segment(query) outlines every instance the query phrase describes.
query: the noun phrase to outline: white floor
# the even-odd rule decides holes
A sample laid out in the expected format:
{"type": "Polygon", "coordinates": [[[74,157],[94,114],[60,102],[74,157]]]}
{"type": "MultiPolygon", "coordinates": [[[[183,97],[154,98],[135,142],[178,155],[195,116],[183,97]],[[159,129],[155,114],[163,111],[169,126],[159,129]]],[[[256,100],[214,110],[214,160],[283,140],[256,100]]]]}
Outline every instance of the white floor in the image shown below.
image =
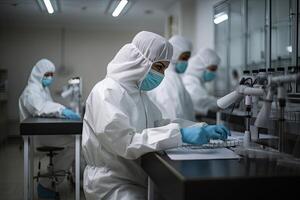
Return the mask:
{"type": "MultiPolygon", "coordinates": [[[[3,144],[0,144],[0,199],[11,200],[19,200],[23,199],[23,151],[22,144],[18,144],[21,142],[15,142],[8,141],[3,144]]],[[[75,188],[65,179],[63,183],[58,186],[58,190],[60,194],[61,200],[68,200],[75,199],[75,188]]],[[[83,191],[81,189],[81,200],[85,200],[83,191]]],[[[35,191],[35,198],[33,199],[38,199],[36,195],[36,189],[35,191]]],[[[35,168],[38,166],[36,164],[35,168]]],[[[34,162],[37,163],[37,161],[34,162]]]]}

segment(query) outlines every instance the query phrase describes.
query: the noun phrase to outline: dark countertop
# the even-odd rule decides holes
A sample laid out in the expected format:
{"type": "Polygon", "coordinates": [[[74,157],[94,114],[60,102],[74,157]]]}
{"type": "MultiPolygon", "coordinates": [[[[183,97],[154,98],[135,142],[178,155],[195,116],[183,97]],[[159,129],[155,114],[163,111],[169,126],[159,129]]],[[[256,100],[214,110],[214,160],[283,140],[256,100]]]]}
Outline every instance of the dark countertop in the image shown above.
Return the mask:
{"type": "Polygon", "coordinates": [[[261,197],[257,192],[264,192],[264,196],[268,197],[285,194],[288,189],[283,189],[282,185],[286,185],[290,186],[289,190],[295,189],[300,182],[300,171],[296,169],[288,169],[268,160],[258,159],[250,159],[242,158],[239,160],[183,160],[179,161],[171,160],[167,155],[156,153],[150,153],[142,156],[142,167],[151,178],[157,187],[162,196],[166,199],[174,200],[189,199],[189,200],[203,198],[219,198],[217,199],[231,198],[240,199],[242,196],[234,196],[238,194],[245,194],[250,191],[257,191],[254,194],[248,194],[252,197],[261,197]]]}
{"type": "Polygon", "coordinates": [[[20,123],[20,134],[24,136],[25,135],[67,135],[82,134],[82,124],[83,124],[82,120],[71,120],[67,119],[51,118],[27,118],[20,123]]]}

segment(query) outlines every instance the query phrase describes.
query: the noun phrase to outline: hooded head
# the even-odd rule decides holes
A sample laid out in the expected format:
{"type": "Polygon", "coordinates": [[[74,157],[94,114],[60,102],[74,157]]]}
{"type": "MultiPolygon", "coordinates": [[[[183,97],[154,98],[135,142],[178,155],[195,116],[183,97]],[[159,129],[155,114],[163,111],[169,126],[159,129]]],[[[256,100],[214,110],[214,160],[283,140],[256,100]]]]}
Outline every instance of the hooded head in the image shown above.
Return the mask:
{"type": "Polygon", "coordinates": [[[172,56],[172,45],[164,38],[152,32],[142,31],[137,34],[133,39],[131,43],[124,45],[119,51],[113,59],[108,65],[107,70],[107,76],[117,81],[123,85],[132,85],[138,87],[139,84],[144,78],[150,70],[153,63],[159,61],[170,60],[172,56]]]}
{"type": "Polygon", "coordinates": [[[202,79],[204,71],[210,66],[218,66],[220,63],[220,58],[214,50],[207,48],[200,50],[197,54],[189,59],[188,64],[189,66],[186,71],[186,74],[189,75],[195,76],[201,79],[202,79]]]}
{"type": "Polygon", "coordinates": [[[173,53],[172,60],[177,61],[180,55],[185,52],[191,52],[192,50],[192,43],[184,37],[177,35],[170,37],[169,42],[172,44],[173,48],[173,53]]]}
{"type": "Polygon", "coordinates": [[[54,73],[55,71],[55,66],[52,62],[47,59],[41,59],[36,63],[31,72],[28,82],[28,84],[37,84],[42,86],[42,80],[45,74],[45,73],[50,72],[54,73]]]}

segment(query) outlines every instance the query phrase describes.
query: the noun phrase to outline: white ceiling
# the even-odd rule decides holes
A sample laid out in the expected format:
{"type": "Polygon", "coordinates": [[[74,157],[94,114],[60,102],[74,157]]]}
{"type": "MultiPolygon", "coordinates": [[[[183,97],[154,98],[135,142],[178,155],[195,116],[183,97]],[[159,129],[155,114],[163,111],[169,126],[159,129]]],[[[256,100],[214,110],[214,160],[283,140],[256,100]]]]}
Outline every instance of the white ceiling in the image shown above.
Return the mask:
{"type": "Polygon", "coordinates": [[[81,28],[86,27],[93,28],[108,29],[112,28],[113,29],[151,29],[151,27],[163,27],[165,15],[165,10],[178,0],[131,0],[133,6],[128,6],[129,10],[124,15],[117,18],[112,17],[110,12],[106,12],[110,3],[113,4],[117,0],[59,0],[60,10],[58,13],[51,15],[41,11],[36,1],[37,0],[0,0],[0,23],[8,25],[20,24],[25,25],[36,25],[68,27],[77,27],[81,28]],[[147,14],[146,11],[152,11],[152,14],[147,14]]]}

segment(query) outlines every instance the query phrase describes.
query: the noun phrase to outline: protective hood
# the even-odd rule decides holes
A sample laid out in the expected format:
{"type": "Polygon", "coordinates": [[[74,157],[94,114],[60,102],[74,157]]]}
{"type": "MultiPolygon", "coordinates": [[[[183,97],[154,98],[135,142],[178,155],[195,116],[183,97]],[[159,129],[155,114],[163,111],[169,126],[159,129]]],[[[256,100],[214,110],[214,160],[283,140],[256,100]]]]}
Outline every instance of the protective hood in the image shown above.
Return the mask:
{"type": "Polygon", "coordinates": [[[172,44],[173,48],[173,52],[172,61],[177,61],[180,55],[184,52],[191,52],[192,50],[192,43],[187,39],[181,36],[177,35],[170,37],[169,42],[172,44]]]}
{"type": "Polygon", "coordinates": [[[201,79],[202,81],[202,75],[205,70],[208,66],[215,65],[217,65],[217,67],[220,63],[220,58],[214,50],[207,48],[200,50],[197,54],[189,59],[188,63],[188,67],[185,73],[185,75],[188,75],[195,76],[201,79]]]}
{"type": "Polygon", "coordinates": [[[133,85],[134,87],[138,87],[139,82],[142,81],[150,69],[153,62],[164,60],[170,60],[172,56],[173,49],[171,44],[164,38],[159,35],[150,32],[142,31],[135,36],[131,43],[124,45],[119,51],[113,59],[108,65],[107,70],[107,76],[113,79],[123,85],[128,86],[133,85]]]}
{"type": "Polygon", "coordinates": [[[33,68],[31,72],[30,76],[28,80],[28,84],[34,84],[42,86],[41,81],[45,73],[50,72],[55,72],[55,65],[50,61],[46,59],[40,59],[33,68]]]}
{"type": "Polygon", "coordinates": [[[45,73],[50,72],[55,72],[55,68],[54,64],[50,61],[46,59],[40,59],[33,68],[29,78],[28,83],[22,94],[19,99],[20,121],[32,116],[37,117],[58,117],[58,118],[62,117],[62,111],[65,107],[62,105],[53,101],[48,87],[43,87],[41,81],[45,73]]]}

